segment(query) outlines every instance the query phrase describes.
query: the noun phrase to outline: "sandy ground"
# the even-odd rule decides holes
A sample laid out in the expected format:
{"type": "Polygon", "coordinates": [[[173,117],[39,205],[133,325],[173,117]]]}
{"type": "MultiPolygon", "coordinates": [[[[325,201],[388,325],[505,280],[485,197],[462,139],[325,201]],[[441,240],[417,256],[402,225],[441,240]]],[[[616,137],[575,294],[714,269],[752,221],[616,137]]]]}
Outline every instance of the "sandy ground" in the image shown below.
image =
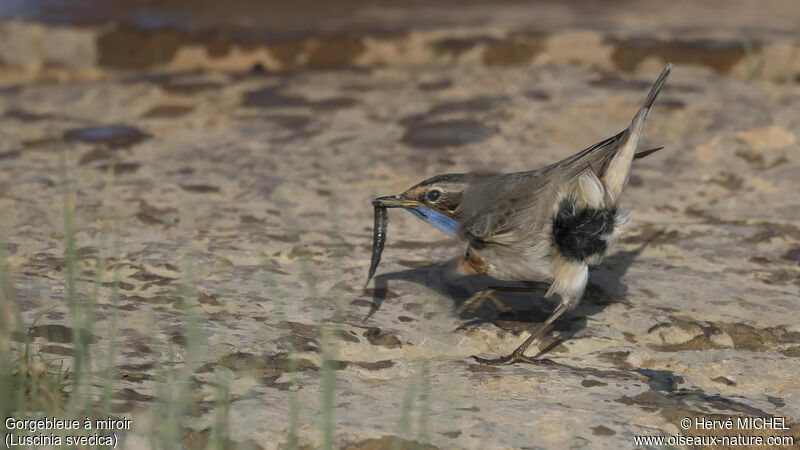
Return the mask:
{"type": "MultiPolygon", "coordinates": [[[[336,445],[379,449],[397,430],[403,398],[420,367],[429,375],[429,403],[414,403],[414,417],[426,406],[428,442],[443,448],[633,446],[633,435],[684,433],[682,417],[785,416],[798,442],[800,347],[800,202],[799,85],[795,77],[794,43],[784,35],[758,43],[755,61],[747,58],[737,40],[699,41],[673,35],[645,43],[582,30],[521,34],[503,30],[491,39],[448,29],[411,32],[384,42],[360,35],[361,52],[339,45],[343,59],[326,60],[306,38],[296,59],[280,59],[272,44],[229,67],[224,56],[195,59],[220,62],[220,68],[253,68],[247,72],[197,71],[176,52],[153,71],[118,72],[103,64],[89,44],[84,68],[54,67],[41,56],[25,56],[36,63],[5,64],[0,91],[0,199],[10,223],[10,259],[26,321],[47,309],[32,332],[40,352],[67,360],[72,350],[65,296],[63,206],[59,157],[63,148],[75,200],[80,292],[87,295],[102,253],[103,195],[112,194],[112,208],[119,216],[119,260],[105,265],[121,273],[115,411],[143,415],[157,390],[156,368],[173,348],[179,361],[184,358],[182,279],[190,247],[194,306],[201,320],[204,359],[196,375],[198,401],[208,406],[190,426],[202,431],[210,422],[214,380],[232,379],[232,437],[270,448],[286,437],[289,379],[285,357],[290,345],[300,351],[301,443],[319,444],[320,362],[317,319],[333,320],[340,325],[336,445]],[[501,313],[488,304],[469,317],[456,317],[455,310],[474,292],[497,283],[485,277],[459,275],[453,268],[464,248],[404,211],[390,211],[388,243],[374,284],[363,290],[371,247],[373,197],[396,193],[433,174],[474,170],[520,171],[551,163],[625,128],[666,58],[677,64],[646,125],[643,145],[667,148],[636,163],[623,201],[634,217],[631,229],[592,276],[582,304],[558,322],[540,347],[545,363],[494,368],[476,365],[469,356],[507,354],[556,304],[537,295],[507,294],[501,297],[517,314],[501,313]],[[303,281],[304,269],[312,272],[318,296],[303,281]],[[116,172],[109,187],[108,168],[116,172]]],[[[102,288],[93,331],[95,356],[102,359],[110,333],[110,284],[102,288]]],[[[16,30],[53,30],[50,26],[13,21],[1,23],[16,30]]],[[[97,36],[91,27],[67,30],[78,35],[97,36]]]]}

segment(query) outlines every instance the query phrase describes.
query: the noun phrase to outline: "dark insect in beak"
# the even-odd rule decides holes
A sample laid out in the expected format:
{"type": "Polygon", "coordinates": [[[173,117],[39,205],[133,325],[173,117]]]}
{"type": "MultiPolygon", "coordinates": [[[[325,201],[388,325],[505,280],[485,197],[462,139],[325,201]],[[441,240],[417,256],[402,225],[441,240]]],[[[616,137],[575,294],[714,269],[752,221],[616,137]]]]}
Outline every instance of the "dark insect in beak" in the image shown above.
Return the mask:
{"type": "Polygon", "coordinates": [[[368,274],[368,278],[365,284],[365,288],[376,272],[387,237],[388,217],[387,208],[378,202],[374,202],[374,231],[371,263],[368,274]]]}

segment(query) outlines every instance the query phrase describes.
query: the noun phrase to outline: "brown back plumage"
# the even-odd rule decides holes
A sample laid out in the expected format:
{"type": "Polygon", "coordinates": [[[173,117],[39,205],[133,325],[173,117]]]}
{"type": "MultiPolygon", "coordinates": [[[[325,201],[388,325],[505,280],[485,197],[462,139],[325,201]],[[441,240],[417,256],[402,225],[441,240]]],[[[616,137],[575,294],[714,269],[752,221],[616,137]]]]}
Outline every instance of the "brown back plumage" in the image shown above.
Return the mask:
{"type": "Polygon", "coordinates": [[[528,239],[545,229],[553,214],[553,207],[560,197],[573,190],[579,177],[588,172],[602,182],[609,202],[617,204],[626,183],[632,160],[636,157],[643,157],[659,148],[635,153],[647,114],[669,75],[672,65],[667,65],[649,92],[643,104],[627,128],[616,135],[589,147],[563,160],[536,170],[485,177],[473,176],[463,198],[460,214],[458,237],[472,242],[491,241],[511,245],[515,240],[528,239]],[[515,237],[508,234],[524,226],[526,232],[515,237]]]}

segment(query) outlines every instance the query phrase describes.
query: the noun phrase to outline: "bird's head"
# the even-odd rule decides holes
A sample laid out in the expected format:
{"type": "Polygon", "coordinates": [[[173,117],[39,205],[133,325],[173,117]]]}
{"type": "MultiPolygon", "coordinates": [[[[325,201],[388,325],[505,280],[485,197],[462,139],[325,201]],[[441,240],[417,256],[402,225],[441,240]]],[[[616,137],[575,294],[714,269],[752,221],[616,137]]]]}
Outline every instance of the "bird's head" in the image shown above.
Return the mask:
{"type": "Polygon", "coordinates": [[[467,174],[444,174],[429,178],[396,195],[376,198],[372,203],[376,206],[387,208],[403,208],[430,224],[449,235],[454,236],[458,224],[461,202],[469,181],[467,174]]]}

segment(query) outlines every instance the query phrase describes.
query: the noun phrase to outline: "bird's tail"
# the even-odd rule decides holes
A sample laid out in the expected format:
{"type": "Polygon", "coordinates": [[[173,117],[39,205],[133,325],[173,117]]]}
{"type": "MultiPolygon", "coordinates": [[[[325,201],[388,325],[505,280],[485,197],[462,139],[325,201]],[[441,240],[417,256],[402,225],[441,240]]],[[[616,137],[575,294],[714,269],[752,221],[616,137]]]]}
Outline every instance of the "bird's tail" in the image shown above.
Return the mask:
{"type": "Polygon", "coordinates": [[[659,77],[651,88],[642,106],[633,120],[629,129],[639,120],[643,122],[659,93],[665,84],[672,68],[672,64],[668,63],[663,70],[659,77]]]}
{"type": "Polygon", "coordinates": [[[619,144],[618,150],[604,172],[602,181],[606,188],[606,192],[611,195],[614,201],[618,201],[626,184],[632,161],[634,157],[647,115],[655,100],[666,82],[673,64],[668,63],[659,77],[653,85],[644,102],[631,122],[619,144]]]}

